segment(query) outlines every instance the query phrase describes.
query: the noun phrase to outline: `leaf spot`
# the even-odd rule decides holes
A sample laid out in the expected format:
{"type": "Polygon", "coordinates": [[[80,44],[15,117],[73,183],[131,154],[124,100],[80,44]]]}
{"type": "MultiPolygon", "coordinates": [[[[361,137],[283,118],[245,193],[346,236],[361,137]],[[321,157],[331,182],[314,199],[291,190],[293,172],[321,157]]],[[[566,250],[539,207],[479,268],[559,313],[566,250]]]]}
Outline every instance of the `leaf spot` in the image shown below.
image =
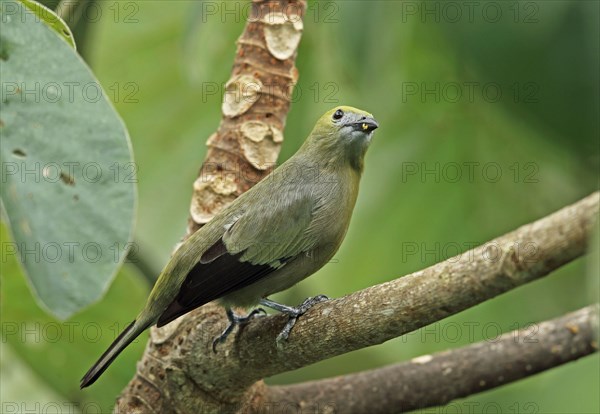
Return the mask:
{"type": "Polygon", "coordinates": [[[27,155],[26,154],[22,149],[17,148],[15,149],[14,149],[12,153],[15,157],[20,158],[26,158],[27,155]]]}
{"type": "Polygon", "coordinates": [[[73,177],[63,171],[61,171],[60,177],[64,184],[65,183],[67,185],[73,186],[75,185],[75,181],[73,177]]]}

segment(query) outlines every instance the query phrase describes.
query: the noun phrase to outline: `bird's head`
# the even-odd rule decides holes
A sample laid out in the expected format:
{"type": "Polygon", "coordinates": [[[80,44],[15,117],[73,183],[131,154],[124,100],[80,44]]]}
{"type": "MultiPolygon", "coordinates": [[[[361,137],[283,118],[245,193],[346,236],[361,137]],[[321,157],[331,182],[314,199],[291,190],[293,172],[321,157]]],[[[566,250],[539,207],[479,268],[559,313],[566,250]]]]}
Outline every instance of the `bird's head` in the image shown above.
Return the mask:
{"type": "Polygon", "coordinates": [[[380,126],[370,113],[348,106],[339,106],[325,113],[317,122],[311,134],[305,143],[303,147],[316,151],[319,157],[323,157],[323,161],[330,162],[336,161],[347,162],[358,171],[362,171],[364,155],[371,141],[374,130],[380,126]]]}

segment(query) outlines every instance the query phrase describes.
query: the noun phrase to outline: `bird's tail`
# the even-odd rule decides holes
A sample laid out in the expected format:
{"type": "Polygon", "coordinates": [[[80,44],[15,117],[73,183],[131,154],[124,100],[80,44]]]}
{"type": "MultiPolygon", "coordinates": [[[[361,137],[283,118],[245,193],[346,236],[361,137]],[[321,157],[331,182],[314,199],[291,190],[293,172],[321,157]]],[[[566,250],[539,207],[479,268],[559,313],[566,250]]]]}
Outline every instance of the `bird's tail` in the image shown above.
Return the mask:
{"type": "Polygon", "coordinates": [[[142,333],[151,324],[147,323],[136,323],[136,320],[135,320],[127,326],[92,367],[88,371],[81,380],[80,387],[82,389],[94,383],[122,351],[126,347],[142,333]]]}

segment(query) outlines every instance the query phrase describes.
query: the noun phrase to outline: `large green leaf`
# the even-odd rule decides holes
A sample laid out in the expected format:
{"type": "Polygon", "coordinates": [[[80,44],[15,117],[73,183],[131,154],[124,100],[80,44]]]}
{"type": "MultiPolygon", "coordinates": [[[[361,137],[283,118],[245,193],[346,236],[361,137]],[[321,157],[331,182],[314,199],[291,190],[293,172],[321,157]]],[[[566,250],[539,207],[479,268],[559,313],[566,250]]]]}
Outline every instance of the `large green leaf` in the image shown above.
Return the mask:
{"type": "Polygon", "coordinates": [[[1,5],[2,30],[0,41],[2,82],[0,120],[2,139],[2,181],[1,198],[12,232],[14,243],[3,243],[3,254],[19,254],[30,283],[41,302],[51,313],[60,318],[66,318],[100,298],[121,265],[131,238],[135,204],[135,166],[132,161],[127,131],[96,79],[75,51],[44,23],[29,16],[30,12],[20,3],[2,0],[1,5]]]}
{"type": "Polygon", "coordinates": [[[33,12],[35,16],[44,22],[69,44],[76,50],[76,45],[71,31],[69,27],[62,18],[61,18],[49,8],[38,2],[33,0],[18,0],[33,12]]]}

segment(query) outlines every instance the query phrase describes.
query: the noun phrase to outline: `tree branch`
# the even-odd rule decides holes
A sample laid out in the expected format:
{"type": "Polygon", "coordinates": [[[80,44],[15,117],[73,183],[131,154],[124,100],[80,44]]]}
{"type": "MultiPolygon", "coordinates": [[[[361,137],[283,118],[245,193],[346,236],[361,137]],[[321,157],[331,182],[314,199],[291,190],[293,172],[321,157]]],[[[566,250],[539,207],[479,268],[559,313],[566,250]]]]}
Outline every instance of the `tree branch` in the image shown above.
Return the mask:
{"type": "Polygon", "coordinates": [[[374,370],[317,381],[308,382],[296,385],[267,387],[263,401],[276,402],[278,408],[302,407],[306,409],[310,408],[317,412],[361,413],[383,414],[402,412],[444,404],[458,398],[464,397],[509,383],[575,360],[598,351],[598,305],[587,307],[564,316],[535,325],[535,329],[525,329],[507,333],[492,341],[485,341],[454,350],[419,357],[410,361],[374,370]]]}
{"type": "Polygon", "coordinates": [[[267,175],[274,168],[283,140],[283,132],[293,90],[298,78],[298,72],[295,66],[297,51],[303,28],[302,20],[305,9],[305,2],[300,0],[254,0],[246,27],[237,42],[238,46],[231,77],[225,86],[225,94],[222,106],[222,119],[217,131],[207,140],[208,150],[206,157],[194,186],[187,237],[212,218],[220,210],[267,175]]]}
{"type": "MultiPolygon", "coordinates": [[[[315,306],[299,319],[284,349],[277,349],[275,339],[286,320],[286,316],[278,315],[247,325],[228,346],[227,367],[230,378],[235,378],[238,386],[248,386],[259,379],[302,367],[331,357],[380,343],[438,321],[545,275],[585,253],[587,242],[598,212],[599,194],[594,193],[575,204],[493,240],[479,247],[415,273],[315,306]]],[[[199,339],[193,340],[192,353],[202,366],[209,366],[217,362],[220,367],[224,362],[221,357],[215,358],[207,352],[209,341],[204,343],[199,339]]],[[[197,383],[203,383],[203,373],[189,372],[197,383]]],[[[212,332],[207,325],[206,330],[212,332]]]]}
{"type": "Polygon", "coordinates": [[[467,252],[418,272],[316,306],[299,319],[285,348],[277,349],[275,339],[286,320],[284,316],[278,315],[255,321],[244,327],[214,355],[211,350],[212,340],[225,325],[224,311],[216,305],[207,305],[163,328],[151,330],[151,340],[137,371],[142,396],[153,390],[156,402],[160,402],[161,412],[186,412],[199,406],[212,408],[207,412],[246,409],[253,406],[264,406],[272,394],[260,379],[279,373],[299,368],[330,357],[383,342],[432,323],[545,275],[585,253],[586,245],[598,212],[599,193],[594,193],[579,202],[467,252]],[[143,389],[143,384],[152,384],[154,390],[143,389]]]}

